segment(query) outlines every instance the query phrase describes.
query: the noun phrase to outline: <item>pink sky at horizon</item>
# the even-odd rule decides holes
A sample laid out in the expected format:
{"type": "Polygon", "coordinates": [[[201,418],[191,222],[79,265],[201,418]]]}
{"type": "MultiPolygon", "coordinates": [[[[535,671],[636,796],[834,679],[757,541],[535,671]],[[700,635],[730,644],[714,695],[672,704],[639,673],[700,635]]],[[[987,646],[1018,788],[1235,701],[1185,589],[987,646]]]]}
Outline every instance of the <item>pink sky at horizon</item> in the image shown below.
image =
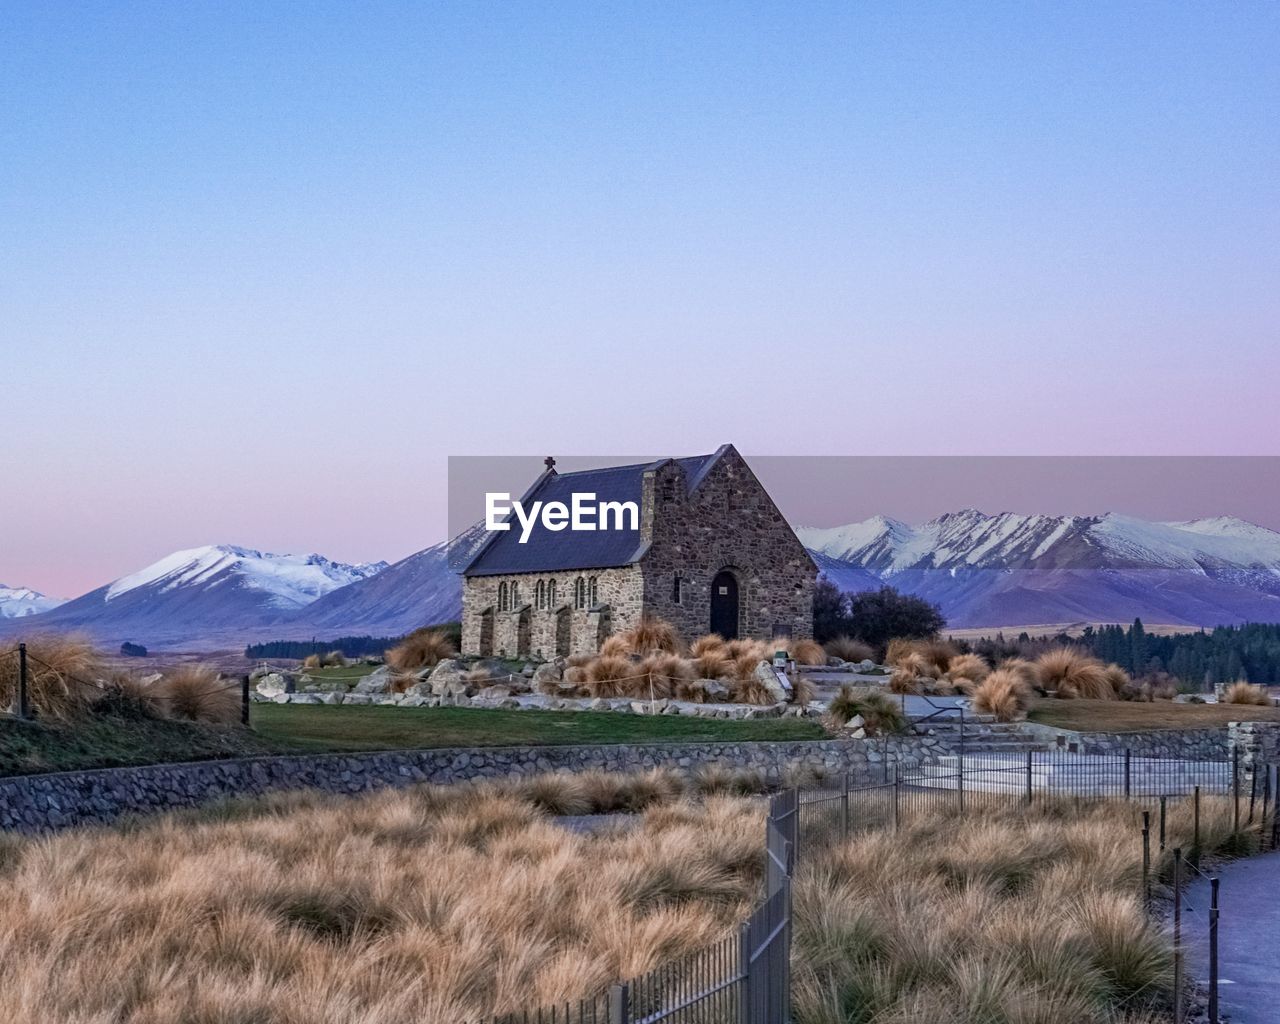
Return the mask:
{"type": "MultiPolygon", "coordinates": [[[[356,562],[401,558],[447,535],[447,457],[528,451],[535,471],[546,453],[706,452],[729,440],[750,458],[786,455],[1274,455],[1280,453],[1280,64],[1280,5],[847,5],[430,5],[54,6],[18,0],[0,39],[0,223],[0,384],[0,582],[70,598],[184,548],[221,543],[356,562]]],[[[1234,487],[1216,510],[1246,517],[1259,500],[1234,487]]],[[[847,499],[824,518],[860,519],[871,504],[847,499]]]]}

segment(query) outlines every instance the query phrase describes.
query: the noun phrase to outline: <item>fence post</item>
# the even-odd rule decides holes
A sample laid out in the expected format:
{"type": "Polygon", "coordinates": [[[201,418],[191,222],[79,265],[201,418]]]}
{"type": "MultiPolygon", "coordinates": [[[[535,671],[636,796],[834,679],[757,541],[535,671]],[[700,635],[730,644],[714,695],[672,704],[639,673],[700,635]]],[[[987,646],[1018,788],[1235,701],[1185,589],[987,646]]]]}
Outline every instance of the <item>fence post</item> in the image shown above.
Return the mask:
{"type": "Polygon", "coordinates": [[[28,668],[26,643],[20,643],[18,651],[19,659],[19,674],[18,715],[20,719],[25,720],[30,718],[28,683],[28,668]]]}
{"type": "Polygon", "coordinates": [[[1194,862],[1198,868],[1201,858],[1201,843],[1200,839],[1201,833],[1200,817],[1201,813],[1200,786],[1196,785],[1193,792],[1193,854],[1194,862]]]}
{"type": "MultiPolygon", "coordinates": [[[[751,953],[751,930],[749,921],[742,924],[739,931],[739,951],[738,1020],[739,1024],[752,1024],[754,1013],[752,1004],[753,996],[753,987],[750,980],[752,966],[751,953]]],[[[620,1024],[629,1024],[624,1021],[620,1024]]]]}
{"type": "Polygon", "coordinates": [[[898,773],[895,766],[893,781],[893,812],[894,832],[898,831],[900,819],[900,782],[898,773]]]}
{"type": "Polygon", "coordinates": [[[1143,866],[1142,870],[1143,886],[1143,896],[1144,908],[1150,909],[1150,865],[1151,861],[1150,850],[1150,811],[1142,811],[1143,821],[1142,836],[1143,848],[1143,866]]]}
{"type": "Polygon", "coordinates": [[[1033,752],[1029,749],[1026,753],[1026,781],[1025,792],[1026,804],[1031,805],[1033,798],[1033,752]]]}
{"type": "Polygon", "coordinates": [[[1124,753],[1124,777],[1123,782],[1125,799],[1130,798],[1131,794],[1131,751],[1127,748],[1124,753]]]}
{"type": "Polygon", "coordinates": [[[842,818],[843,836],[847,839],[850,834],[850,773],[846,771],[843,777],[842,812],[842,818]]]}
{"type": "Polygon", "coordinates": [[[958,794],[959,809],[963,813],[965,802],[964,783],[965,749],[965,711],[963,706],[960,706],[960,729],[957,788],[958,794]]]}
{"type": "Polygon", "coordinates": [[[609,1024],[630,1024],[630,999],[629,986],[626,982],[612,985],[609,991],[609,1024]]]}
{"type": "Polygon", "coordinates": [[[1167,797],[1161,795],[1159,805],[1160,809],[1159,826],[1159,851],[1163,854],[1166,844],[1167,797]]]}
{"type": "Polygon", "coordinates": [[[1181,922],[1182,900],[1181,888],[1182,874],[1182,848],[1173,849],[1174,950],[1174,1024],[1183,1024],[1183,995],[1182,991],[1183,957],[1181,938],[1181,922]]]}
{"type": "Polygon", "coordinates": [[[241,678],[241,704],[240,719],[243,726],[248,727],[250,723],[250,677],[246,675],[241,678]]]}
{"type": "Polygon", "coordinates": [[[1257,764],[1256,759],[1251,766],[1250,775],[1250,792],[1249,801],[1248,824],[1252,824],[1254,820],[1257,790],[1257,764]]]}
{"type": "Polygon", "coordinates": [[[1218,1007],[1218,932],[1219,910],[1219,879],[1216,875],[1210,878],[1210,892],[1211,896],[1209,916],[1209,983],[1208,1004],[1209,1024],[1219,1024],[1218,1007]]]}
{"type": "Polygon", "coordinates": [[[1232,770],[1233,814],[1233,832],[1238,833],[1240,826],[1240,808],[1239,747],[1233,749],[1232,770]]]}

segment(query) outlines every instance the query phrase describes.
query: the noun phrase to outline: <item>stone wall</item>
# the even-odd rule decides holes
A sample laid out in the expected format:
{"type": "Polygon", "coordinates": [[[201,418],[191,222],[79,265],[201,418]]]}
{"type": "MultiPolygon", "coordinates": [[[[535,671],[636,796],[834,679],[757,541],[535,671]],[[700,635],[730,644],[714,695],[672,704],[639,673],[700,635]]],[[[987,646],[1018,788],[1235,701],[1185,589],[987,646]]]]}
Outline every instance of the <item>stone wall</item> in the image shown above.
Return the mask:
{"type": "Polygon", "coordinates": [[[1229,742],[1231,747],[1240,751],[1241,763],[1250,772],[1255,764],[1280,764],[1280,723],[1268,722],[1236,722],[1229,725],[1229,742]]]}
{"type": "Polygon", "coordinates": [[[1122,754],[1127,750],[1135,757],[1153,757],[1186,760],[1226,760],[1231,756],[1227,728],[1120,733],[1096,733],[1074,732],[1031,726],[1037,734],[1047,734],[1055,748],[1079,753],[1103,755],[1122,754]]]}
{"type": "Polygon", "coordinates": [[[640,617],[643,585],[639,568],[629,567],[464,578],[463,587],[462,651],[473,654],[478,653],[546,660],[566,654],[595,653],[602,635],[630,628],[640,617]],[[498,611],[498,588],[501,583],[519,586],[519,598],[514,610],[498,611]],[[482,617],[490,609],[494,624],[492,651],[484,652],[481,645],[482,617]],[[594,579],[596,601],[577,608],[575,594],[578,578],[586,589],[594,579]],[[529,615],[529,650],[519,650],[520,614],[529,615]],[[558,649],[557,632],[561,614],[567,616],[568,650],[558,649]],[[545,589],[554,583],[555,600],[544,600],[540,608],[537,602],[539,581],[545,589]],[[601,626],[599,608],[608,608],[608,621],[601,626]]]}
{"type": "Polygon", "coordinates": [[[788,767],[809,766],[836,774],[849,772],[855,784],[881,780],[887,764],[913,765],[935,761],[940,747],[934,738],[892,737],[878,740],[840,740],[773,743],[726,743],[474,748],[290,757],[251,758],[6,778],[0,779],[0,829],[33,831],[110,822],[128,813],[144,813],[197,805],[224,798],[261,794],[273,790],[309,788],[344,794],[418,783],[448,784],[478,778],[520,777],[550,772],[596,770],[628,773],[662,766],[690,773],[709,765],[761,770],[774,782],[788,767]]]}
{"type": "Polygon", "coordinates": [[[710,631],[711,583],[720,570],[729,570],[737,580],[739,596],[738,636],[771,639],[779,628],[797,638],[812,636],[812,603],[818,569],[773,501],[739,454],[731,446],[723,452],[692,491],[678,462],[645,473],[643,486],[642,531],[649,546],[642,560],[645,607],[671,622],[687,640],[710,631]],[[681,601],[675,602],[674,576],[681,575],[681,601]]]}

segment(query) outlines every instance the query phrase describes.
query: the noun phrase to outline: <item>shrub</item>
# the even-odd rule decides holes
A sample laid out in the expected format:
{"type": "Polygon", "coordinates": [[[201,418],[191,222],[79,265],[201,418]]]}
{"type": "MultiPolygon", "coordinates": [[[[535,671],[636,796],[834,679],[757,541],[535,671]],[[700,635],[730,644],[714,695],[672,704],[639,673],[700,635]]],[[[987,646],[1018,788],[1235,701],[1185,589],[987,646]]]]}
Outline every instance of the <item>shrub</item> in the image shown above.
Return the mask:
{"type": "Polygon", "coordinates": [[[879,590],[857,593],[849,596],[847,626],[841,631],[857,636],[874,645],[882,645],[895,637],[923,639],[934,636],[944,628],[946,623],[938,607],[921,598],[903,594],[890,587],[883,587],[879,590]]]}
{"type": "Polygon", "coordinates": [[[631,653],[642,655],[657,653],[676,653],[679,648],[679,636],[671,623],[655,615],[644,613],[632,629],[623,634],[631,653]]]}
{"type": "Polygon", "coordinates": [[[775,703],[775,697],[765,685],[753,675],[743,678],[734,679],[730,684],[730,701],[735,703],[759,705],[771,705],[775,703]]]}
{"type": "Polygon", "coordinates": [[[924,686],[913,670],[905,668],[896,668],[891,675],[888,684],[889,691],[896,694],[918,695],[924,693],[924,686]]]}
{"type": "Polygon", "coordinates": [[[1273,702],[1267,689],[1259,685],[1251,684],[1243,680],[1238,680],[1225,688],[1222,700],[1225,704],[1254,705],[1268,707],[1272,706],[1273,702]]]}
{"type": "Polygon", "coordinates": [[[628,638],[625,634],[612,634],[604,640],[600,646],[599,651],[600,656],[619,657],[628,657],[632,654],[628,638]]]}
{"type": "Polygon", "coordinates": [[[433,667],[442,660],[454,657],[457,652],[452,639],[446,631],[435,627],[425,627],[409,634],[397,645],[386,652],[386,662],[394,671],[409,672],[433,667]]]}
{"type": "Polygon", "coordinates": [[[992,715],[1000,722],[1010,722],[1024,717],[1030,704],[1033,693],[1019,673],[1002,668],[989,673],[983,681],[974,687],[971,698],[973,708],[980,713],[992,715]]]}
{"type": "Polygon", "coordinates": [[[726,649],[723,645],[718,648],[705,648],[700,652],[695,652],[692,662],[696,674],[702,679],[718,679],[733,675],[733,662],[728,656],[726,649]]]}
{"type": "Polygon", "coordinates": [[[584,670],[586,688],[593,698],[613,698],[625,695],[635,681],[631,677],[638,675],[637,667],[627,658],[615,655],[602,655],[589,663],[584,670]]]}
{"type": "Polygon", "coordinates": [[[828,641],[825,645],[825,650],[830,656],[838,658],[844,661],[857,663],[866,660],[875,660],[875,651],[871,646],[861,641],[842,634],[828,641]]]}
{"type": "Polygon", "coordinates": [[[715,653],[725,656],[726,650],[726,641],[717,633],[711,633],[700,636],[693,641],[690,650],[692,655],[696,658],[704,654],[715,653]]]}
{"type": "Polygon", "coordinates": [[[1077,699],[1109,700],[1117,698],[1111,678],[1102,663],[1090,655],[1072,647],[1059,647],[1046,652],[1037,659],[1036,666],[1040,688],[1063,699],[1077,699]]]}
{"type": "Polygon", "coordinates": [[[962,680],[975,684],[980,683],[990,674],[991,668],[981,656],[973,653],[966,653],[957,655],[949,660],[946,672],[954,684],[962,680]]]}
{"type": "Polygon", "coordinates": [[[106,682],[104,690],[93,705],[93,713],[110,715],[130,719],[151,719],[164,717],[163,701],[157,700],[157,691],[153,681],[145,682],[128,673],[113,673],[106,682]]]}
{"type": "Polygon", "coordinates": [[[676,684],[681,681],[693,681],[696,676],[690,663],[673,654],[660,652],[647,655],[635,668],[638,676],[633,685],[632,694],[642,699],[653,698],[668,698],[673,695],[676,684]]]}
{"type": "Polygon", "coordinates": [[[873,736],[902,733],[907,729],[907,723],[898,702],[877,691],[856,690],[846,683],[829,705],[828,714],[840,727],[860,714],[864,723],[863,728],[868,736],[873,736]]]}
{"type": "Polygon", "coordinates": [[[319,670],[322,666],[322,661],[321,656],[317,653],[308,654],[302,661],[301,666],[302,670],[319,670]]]}
{"type": "Polygon", "coordinates": [[[347,659],[341,650],[334,650],[327,653],[322,660],[325,667],[345,667],[347,664],[347,659]]]}
{"type": "Polygon", "coordinates": [[[825,665],[827,658],[825,650],[816,641],[809,639],[801,639],[793,642],[790,647],[790,657],[800,665],[811,666],[818,666],[825,665]]]}
{"type": "Polygon", "coordinates": [[[817,697],[817,690],[815,684],[810,680],[802,676],[799,676],[793,680],[794,703],[805,708],[817,697]]]}
{"type": "Polygon", "coordinates": [[[1000,661],[998,667],[1003,670],[1009,671],[1017,674],[1029,690],[1037,691],[1040,685],[1040,679],[1036,665],[1032,662],[1020,657],[1011,657],[1000,661]]]}
{"type": "Polygon", "coordinates": [[[241,699],[238,686],[220,676],[216,669],[206,665],[183,665],[171,671],[155,684],[155,695],[169,717],[193,721],[228,724],[238,721],[241,709],[241,699]]]}
{"type": "MultiPolygon", "coordinates": [[[[39,715],[62,719],[72,717],[85,711],[101,692],[97,685],[105,673],[101,657],[88,639],[78,634],[61,635],[50,634],[32,637],[26,640],[28,656],[28,696],[32,709],[39,715]]],[[[18,704],[19,672],[18,645],[14,643],[0,650],[0,708],[18,704]]]]}

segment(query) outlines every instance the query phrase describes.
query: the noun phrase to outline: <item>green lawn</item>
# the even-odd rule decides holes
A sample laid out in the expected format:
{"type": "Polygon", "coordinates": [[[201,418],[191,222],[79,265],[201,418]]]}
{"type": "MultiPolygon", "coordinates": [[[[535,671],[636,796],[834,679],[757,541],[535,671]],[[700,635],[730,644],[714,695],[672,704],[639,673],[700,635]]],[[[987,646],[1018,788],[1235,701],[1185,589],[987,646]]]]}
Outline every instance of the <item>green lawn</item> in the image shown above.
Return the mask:
{"type": "Polygon", "coordinates": [[[607,744],[612,743],[811,740],[825,738],[825,731],[815,722],[803,719],[723,720],[676,716],[645,716],[588,712],[524,711],[453,708],[396,708],[392,707],[255,704],[252,710],[253,727],[260,737],[276,744],[313,751],[356,751],[467,746],[607,744]]]}
{"type": "Polygon", "coordinates": [[[100,714],[93,714],[69,723],[47,722],[23,722],[8,716],[0,716],[0,776],[247,756],[283,752],[279,744],[237,726],[213,727],[182,722],[100,714]]]}
{"type": "Polygon", "coordinates": [[[346,666],[304,670],[299,670],[316,682],[325,681],[333,681],[356,682],[375,671],[382,666],[370,664],[357,663],[346,666]]]}

